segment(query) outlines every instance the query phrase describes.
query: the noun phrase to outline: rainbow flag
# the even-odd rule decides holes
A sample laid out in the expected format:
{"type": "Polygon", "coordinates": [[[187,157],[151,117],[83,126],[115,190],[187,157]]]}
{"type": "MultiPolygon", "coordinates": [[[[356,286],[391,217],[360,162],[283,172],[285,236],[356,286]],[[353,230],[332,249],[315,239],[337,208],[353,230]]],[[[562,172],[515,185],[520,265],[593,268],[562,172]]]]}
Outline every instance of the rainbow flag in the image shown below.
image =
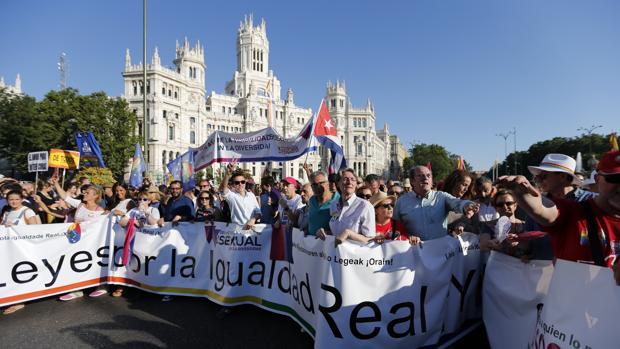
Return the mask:
{"type": "Polygon", "coordinates": [[[80,223],[72,223],[69,227],[67,231],[67,237],[69,242],[73,244],[73,243],[77,243],[81,238],[81,228],[79,224],[80,223]]]}
{"type": "Polygon", "coordinates": [[[462,156],[459,156],[457,167],[458,170],[463,170],[464,168],[464,164],[462,156]]]}

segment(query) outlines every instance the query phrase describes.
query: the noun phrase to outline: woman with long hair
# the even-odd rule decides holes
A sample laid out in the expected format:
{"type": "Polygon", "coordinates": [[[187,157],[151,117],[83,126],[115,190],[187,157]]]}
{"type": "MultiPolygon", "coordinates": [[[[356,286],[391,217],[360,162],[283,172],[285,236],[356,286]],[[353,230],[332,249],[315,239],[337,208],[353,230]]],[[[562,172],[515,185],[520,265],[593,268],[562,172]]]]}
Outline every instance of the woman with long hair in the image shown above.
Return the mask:
{"type": "Polygon", "coordinates": [[[197,197],[197,202],[195,216],[195,221],[199,222],[222,221],[222,212],[219,207],[214,206],[215,197],[208,191],[201,191],[197,197]]]}
{"type": "Polygon", "coordinates": [[[115,183],[112,189],[114,193],[114,199],[111,205],[107,209],[115,215],[118,216],[123,216],[131,209],[137,207],[133,201],[130,196],[129,187],[124,183],[115,183]]]}

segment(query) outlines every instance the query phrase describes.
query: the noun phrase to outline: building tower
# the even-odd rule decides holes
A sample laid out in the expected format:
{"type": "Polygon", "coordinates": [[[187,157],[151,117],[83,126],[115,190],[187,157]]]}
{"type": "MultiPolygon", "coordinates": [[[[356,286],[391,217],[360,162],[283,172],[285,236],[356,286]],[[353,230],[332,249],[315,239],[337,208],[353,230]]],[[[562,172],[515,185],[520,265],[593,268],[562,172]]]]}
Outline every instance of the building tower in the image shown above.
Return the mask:
{"type": "Polygon", "coordinates": [[[348,142],[344,137],[348,133],[349,129],[346,120],[346,116],[348,104],[348,98],[346,92],[346,86],[344,81],[341,82],[337,79],[335,86],[330,80],[327,84],[326,93],[326,101],[330,116],[335,124],[338,133],[341,137],[341,141],[345,148],[345,154],[347,154],[348,149],[346,149],[348,142]]]}
{"type": "MultiPolygon", "coordinates": [[[[192,85],[204,91],[205,87],[205,76],[206,66],[204,62],[204,49],[198,40],[196,44],[192,49],[186,36],[183,44],[181,47],[177,41],[176,43],[176,54],[173,63],[175,64],[177,73],[189,79],[192,85]]],[[[159,56],[156,50],[157,61],[159,61],[159,56]]]]}

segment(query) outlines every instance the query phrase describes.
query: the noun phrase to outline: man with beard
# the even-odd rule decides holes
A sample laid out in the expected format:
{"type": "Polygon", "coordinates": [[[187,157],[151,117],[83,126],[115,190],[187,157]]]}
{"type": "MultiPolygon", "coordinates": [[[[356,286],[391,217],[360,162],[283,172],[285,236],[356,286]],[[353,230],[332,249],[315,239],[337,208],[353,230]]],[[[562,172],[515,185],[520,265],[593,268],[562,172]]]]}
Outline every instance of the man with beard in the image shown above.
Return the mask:
{"type": "Polygon", "coordinates": [[[479,205],[471,201],[459,199],[445,192],[432,190],[433,184],[433,178],[431,170],[425,166],[416,166],[409,171],[410,180],[413,185],[413,191],[402,195],[397,201],[394,209],[393,218],[402,222],[405,226],[409,236],[413,235],[417,237],[422,241],[444,237],[448,234],[447,229],[447,216],[449,211],[453,211],[459,213],[463,213],[469,217],[478,212],[479,205]]]}
{"type": "Polygon", "coordinates": [[[620,286],[620,265],[617,258],[620,254],[620,176],[620,151],[610,151],[604,155],[598,163],[596,180],[599,190],[599,195],[583,202],[557,198],[550,199],[544,196],[523,176],[506,176],[500,178],[500,185],[514,191],[519,205],[550,235],[555,257],[572,261],[592,263],[613,268],[615,281],[620,286]]]}

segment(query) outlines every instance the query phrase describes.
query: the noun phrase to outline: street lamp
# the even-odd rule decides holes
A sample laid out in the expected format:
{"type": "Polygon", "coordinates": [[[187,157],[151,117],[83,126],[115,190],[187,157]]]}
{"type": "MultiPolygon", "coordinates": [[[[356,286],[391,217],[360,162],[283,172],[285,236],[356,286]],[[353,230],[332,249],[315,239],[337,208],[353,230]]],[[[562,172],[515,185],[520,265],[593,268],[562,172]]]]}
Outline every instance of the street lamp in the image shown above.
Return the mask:
{"type": "Polygon", "coordinates": [[[589,165],[591,169],[595,167],[597,162],[592,150],[592,140],[593,142],[592,134],[596,129],[601,128],[602,128],[602,125],[593,125],[588,128],[582,127],[578,127],[577,131],[583,131],[588,135],[589,141],[589,152],[591,157],[588,161],[588,165],[589,165]]]}
{"type": "MultiPolygon", "coordinates": [[[[512,136],[512,132],[509,132],[505,133],[500,133],[495,135],[504,139],[504,143],[505,157],[504,161],[508,160],[507,159],[507,139],[511,134],[512,136]]],[[[506,174],[508,174],[508,172],[506,169],[506,174]]],[[[505,165],[508,166],[508,165],[509,164],[505,165]]]]}

